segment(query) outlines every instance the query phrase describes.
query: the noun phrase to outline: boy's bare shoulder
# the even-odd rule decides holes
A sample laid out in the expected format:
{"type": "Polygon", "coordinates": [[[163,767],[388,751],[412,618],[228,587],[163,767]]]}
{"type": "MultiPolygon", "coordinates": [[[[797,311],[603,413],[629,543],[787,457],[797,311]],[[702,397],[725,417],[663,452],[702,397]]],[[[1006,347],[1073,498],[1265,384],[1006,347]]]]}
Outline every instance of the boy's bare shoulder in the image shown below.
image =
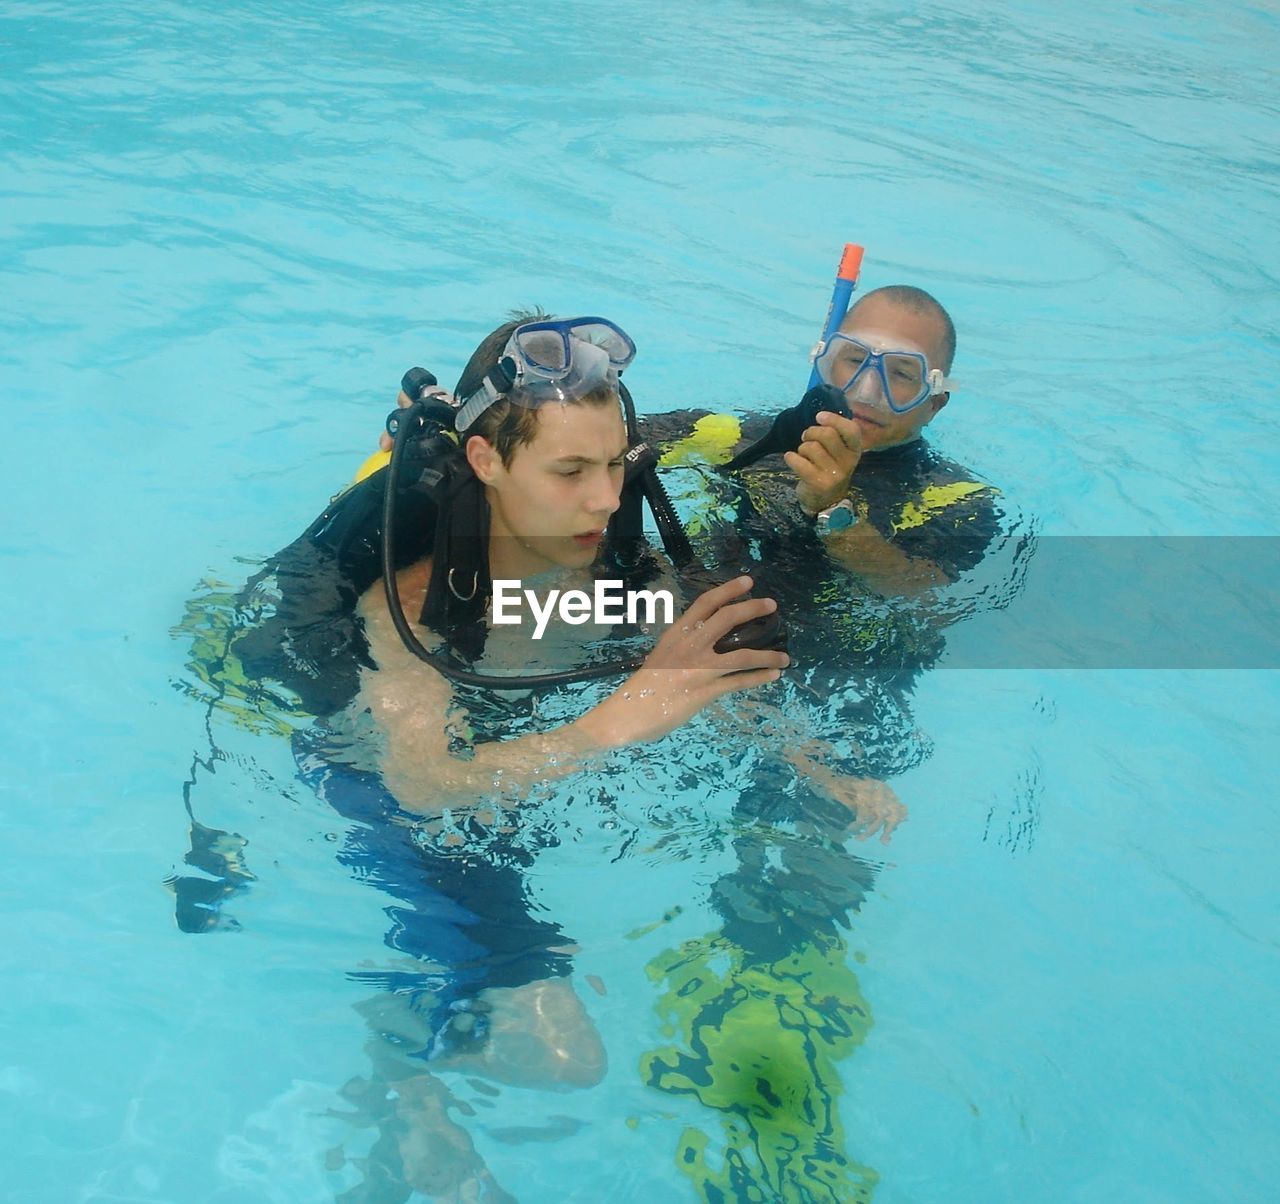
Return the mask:
{"type": "MultiPolygon", "coordinates": [[[[399,649],[401,645],[388,609],[383,581],[379,579],[372,584],[361,597],[358,604],[358,612],[363,622],[373,658],[379,665],[383,664],[388,649],[399,649]]],[[[396,573],[401,604],[409,621],[415,624],[420,615],[431,575],[431,561],[428,557],[396,573]]]]}

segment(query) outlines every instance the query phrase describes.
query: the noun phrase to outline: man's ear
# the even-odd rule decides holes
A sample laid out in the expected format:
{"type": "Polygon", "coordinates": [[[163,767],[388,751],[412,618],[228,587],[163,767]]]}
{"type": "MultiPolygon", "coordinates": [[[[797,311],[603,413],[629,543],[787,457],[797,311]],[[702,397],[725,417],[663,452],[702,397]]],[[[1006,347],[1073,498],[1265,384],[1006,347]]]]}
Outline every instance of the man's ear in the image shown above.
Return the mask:
{"type": "Polygon", "coordinates": [[[945,392],[932,398],[932,416],[936,416],[939,411],[946,406],[949,400],[950,396],[949,392],[945,392]]]}
{"type": "Polygon", "coordinates": [[[492,444],[484,436],[474,435],[467,438],[464,453],[469,464],[478,479],[485,485],[492,485],[504,469],[501,458],[492,444]]]}

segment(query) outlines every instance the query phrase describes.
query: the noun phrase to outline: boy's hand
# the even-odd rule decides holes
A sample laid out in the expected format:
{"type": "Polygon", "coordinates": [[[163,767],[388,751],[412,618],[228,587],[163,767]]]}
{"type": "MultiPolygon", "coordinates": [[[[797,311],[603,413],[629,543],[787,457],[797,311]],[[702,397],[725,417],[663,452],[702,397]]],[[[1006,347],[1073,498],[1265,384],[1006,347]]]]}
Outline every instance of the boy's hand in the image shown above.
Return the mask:
{"type": "Polygon", "coordinates": [[[739,577],[701,594],[664,634],[639,670],[614,693],[572,725],[596,750],[657,739],[687,721],[709,704],[731,692],[750,689],[777,680],[791,659],[786,653],[770,649],[742,648],[719,654],[714,645],[736,627],[777,611],[774,599],[746,597],[753,583],[749,577],[739,577]]]}

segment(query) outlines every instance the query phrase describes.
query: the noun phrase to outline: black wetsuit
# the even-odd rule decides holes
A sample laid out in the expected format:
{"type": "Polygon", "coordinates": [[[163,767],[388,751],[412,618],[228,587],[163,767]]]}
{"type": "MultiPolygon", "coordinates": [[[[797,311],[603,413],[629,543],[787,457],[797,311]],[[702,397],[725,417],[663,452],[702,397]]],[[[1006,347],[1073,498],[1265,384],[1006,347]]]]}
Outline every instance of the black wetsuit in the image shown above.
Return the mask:
{"type": "MultiPolygon", "coordinates": [[[[923,437],[902,445],[864,453],[852,479],[848,497],[865,506],[867,521],[908,556],[933,561],[953,580],[977,566],[1000,529],[999,491],[969,470],[941,455],[923,437]]],[[[794,498],[795,478],[779,457],[768,457],[740,473],[706,476],[725,490],[736,489],[734,518],[744,539],[760,541],[762,550],[779,551],[785,544],[802,548],[809,559],[822,551],[822,541],[794,498]]],[[[698,422],[714,412],[703,410],[688,410],[641,417],[642,434],[670,456],[698,422]]],[[[768,432],[771,419],[753,414],[740,421],[741,438],[725,451],[740,452],[768,432]]],[[[771,557],[761,554],[760,561],[767,567],[771,557]]]]}

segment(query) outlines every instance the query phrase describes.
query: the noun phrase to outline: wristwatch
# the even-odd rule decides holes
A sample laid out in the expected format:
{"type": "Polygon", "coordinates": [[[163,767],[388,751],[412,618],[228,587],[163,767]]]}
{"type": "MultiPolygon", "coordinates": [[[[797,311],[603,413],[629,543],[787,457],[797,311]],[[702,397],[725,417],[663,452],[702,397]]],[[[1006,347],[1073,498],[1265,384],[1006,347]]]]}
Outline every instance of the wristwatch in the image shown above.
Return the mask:
{"type": "Polygon", "coordinates": [[[816,516],[816,531],[819,536],[825,536],[849,529],[857,520],[857,515],[852,501],[847,498],[819,512],[816,516]]]}

